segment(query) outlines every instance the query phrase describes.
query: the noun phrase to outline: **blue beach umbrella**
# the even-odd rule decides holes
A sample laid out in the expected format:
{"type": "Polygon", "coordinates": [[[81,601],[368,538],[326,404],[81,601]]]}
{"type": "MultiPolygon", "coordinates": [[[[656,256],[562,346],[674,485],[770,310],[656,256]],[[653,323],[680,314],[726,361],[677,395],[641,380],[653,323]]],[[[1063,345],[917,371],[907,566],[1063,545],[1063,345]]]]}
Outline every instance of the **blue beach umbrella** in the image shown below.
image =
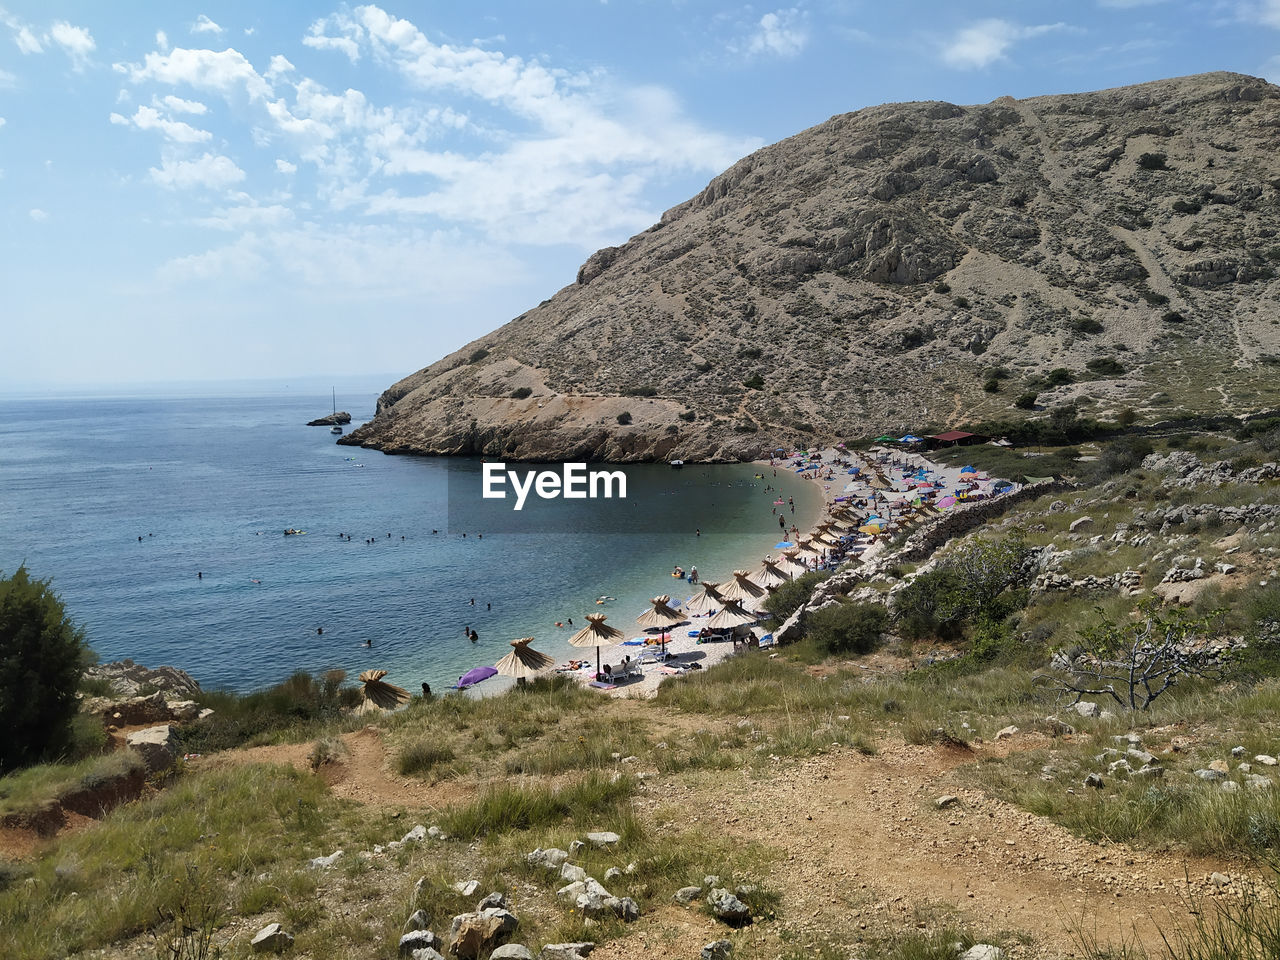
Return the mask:
{"type": "Polygon", "coordinates": [[[499,673],[496,668],[492,666],[480,666],[467,671],[463,676],[459,678],[456,688],[461,690],[477,684],[499,673]]]}
{"type": "Polygon", "coordinates": [[[795,545],[791,542],[783,541],[776,544],[775,545],[774,549],[778,549],[787,548],[795,545]]]}

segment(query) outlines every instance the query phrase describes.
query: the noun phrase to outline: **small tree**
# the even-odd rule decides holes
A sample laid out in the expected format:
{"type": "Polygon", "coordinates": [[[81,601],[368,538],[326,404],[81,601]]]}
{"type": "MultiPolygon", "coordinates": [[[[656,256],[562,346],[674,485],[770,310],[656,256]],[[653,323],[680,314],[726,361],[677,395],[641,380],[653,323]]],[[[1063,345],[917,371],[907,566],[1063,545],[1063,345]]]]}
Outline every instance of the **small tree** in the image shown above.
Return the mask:
{"type": "Polygon", "coordinates": [[[83,629],[70,622],[63,605],[46,581],[32,581],[23,565],[11,578],[0,578],[0,731],[0,773],[39,761],[65,748],[71,740],[71,723],[76,710],[75,692],[89,655],[83,629]]]}
{"type": "Polygon", "coordinates": [[[888,613],[882,605],[874,603],[839,603],[819,609],[807,616],[806,634],[814,639],[819,648],[831,653],[869,653],[878,645],[888,624],[888,613]]]}
{"type": "Polygon", "coordinates": [[[1187,676],[1220,679],[1224,676],[1230,657],[1230,649],[1213,649],[1209,642],[1220,613],[1197,618],[1179,608],[1167,613],[1158,598],[1151,597],[1139,604],[1136,618],[1125,622],[1116,621],[1099,609],[1100,623],[1083,631],[1083,652],[1073,659],[1065,675],[1042,677],[1057,684],[1063,691],[1074,694],[1077,703],[1085,696],[1109,696],[1118,704],[1132,711],[1147,710],[1157,698],[1187,676]]]}

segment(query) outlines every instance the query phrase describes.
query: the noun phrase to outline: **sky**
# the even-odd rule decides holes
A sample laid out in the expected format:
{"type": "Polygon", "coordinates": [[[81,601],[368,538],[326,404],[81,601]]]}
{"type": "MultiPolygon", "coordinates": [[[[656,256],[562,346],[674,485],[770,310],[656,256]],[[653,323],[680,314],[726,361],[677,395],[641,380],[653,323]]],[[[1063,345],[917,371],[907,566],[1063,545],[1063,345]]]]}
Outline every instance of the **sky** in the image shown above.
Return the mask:
{"type": "Polygon", "coordinates": [[[299,2],[102,4],[100,0],[0,2],[0,390],[254,378],[406,375],[517,316],[573,281],[578,267],[596,248],[626,241],[745,154],[842,113],[885,102],[940,99],[962,104],[1097,89],[1215,69],[1280,79],[1280,0],[1077,0],[1062,2],[809,0],[781,6],[693,0],[561,0],[455,3],[383,0],[377,5],[299,2]]]}

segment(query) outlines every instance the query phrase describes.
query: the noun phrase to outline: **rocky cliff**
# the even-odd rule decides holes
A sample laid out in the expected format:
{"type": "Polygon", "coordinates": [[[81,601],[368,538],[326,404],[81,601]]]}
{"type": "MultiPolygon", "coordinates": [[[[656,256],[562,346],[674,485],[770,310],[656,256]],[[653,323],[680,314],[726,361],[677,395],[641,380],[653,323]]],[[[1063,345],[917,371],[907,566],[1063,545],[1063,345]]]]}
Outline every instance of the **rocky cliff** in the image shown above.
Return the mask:
{"type": "Polygon", "coordinates": [[[940,102],[883,105],[843,115],[746,157],[628,243],[593,253],[572,284],[513,321],[388,388],[373,420],[341,441],[398,452],[619,460],[749,458],[778,443],[805,444],[886,431],[943,429],[984,419],[1026,415],[1012,400],[1035,393],[1039,409],[1073,400],[1097,416],[1131,406],[1139,416],[1274,407],[1280,342],[1276,264],[1280,259],[1280,90],[1260,79],[1216,72],[1104,91],[964,107],[940,102]]]}

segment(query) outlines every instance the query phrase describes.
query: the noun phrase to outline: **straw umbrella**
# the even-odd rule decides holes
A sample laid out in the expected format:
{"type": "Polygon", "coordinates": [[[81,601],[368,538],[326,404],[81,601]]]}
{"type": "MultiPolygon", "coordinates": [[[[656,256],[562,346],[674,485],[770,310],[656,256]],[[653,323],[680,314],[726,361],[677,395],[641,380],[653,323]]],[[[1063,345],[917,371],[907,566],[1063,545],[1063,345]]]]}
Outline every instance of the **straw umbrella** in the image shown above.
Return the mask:
{"type": "Polygon", "coordinates": [[[799,538],[796,543],[794,550],[797,555],[805,555],[820,556],[821,550],[813,545],[811,538],[799,538]]]}
{"type": "Polygon", "coordinates": [[[729,581],[720,591],[725,600],[736,601],[743,605],[758,608],[767,596],[767,591],[752,580],[746,570],[736,570],[733,574],[733,580],[729,581]]]}
{"type": "Polygon", "coordinates": [[[709,627],[716,629],[731,628],[756,623],[761,617],[746,610],[738,602],[730,602],[707,622],[709,627]]]}
{"type": "Polygon", "coordinates": [[[554,664],[554,658],[529,647],[534,638],[527,637],[510,641],[513,650],[497,662],[494,666],[500,674],[513,677],[521,681],[533,676],[539,671],[554,664]]]}
{"type": "Polygon", "coordinates": [[[700,614],[709,613],[724,606],[725,600],[718,591],[719,584],[715,582],[701,581],[702,591],[687,602],[684,607],[687,612],[693,614],[700,614]]]}
{"type": "Polygon", "coordinates": [[[793,574],[781,566],[779,562],[766,557],[762,562],[761,568],[752,575],[752,581],[761,587],[769,590],[793,579],[793,574]]]}
{"type": "Polygon", "coordinates": [[[588,625],[569,638],[568,643],[573,646],[584,648],[595,647],[597,651],[597,676],[600,671],[600,647],[611,646],[622,642],[625,636],[622,631],[605,624],[606,615],[600,614],[589,614],[587,617],[588,625]]]}
{"type": "Polygon", "coordinates": [[[804,564],[799,558],[798,551],[793,549],[785,551],[775,562],[780,569],[790,574],[794,577],[800,576],[809,571],[809,567],[804,564]]]}
{"type": "Polygon", "coordinates": [[[387,675],[388,671],[380,669],[376,670],[367,670],[361,673],[358,678],[363,685],[362,695],[366,703],[385,710],[390,710],[410,700],[411,696],[407,690],[381,680],[387,675]]]}
{"type": "Polygon", "coordinates": [[[685,620],[685,616],[670,606],[670,595],[662,595],[651,600],[652,608],[641,615],[637,618],[637,623],[648,630],[657,629],[662,629],[662,653],[665,658],[665,643],[667,630],[685,620]]]}

